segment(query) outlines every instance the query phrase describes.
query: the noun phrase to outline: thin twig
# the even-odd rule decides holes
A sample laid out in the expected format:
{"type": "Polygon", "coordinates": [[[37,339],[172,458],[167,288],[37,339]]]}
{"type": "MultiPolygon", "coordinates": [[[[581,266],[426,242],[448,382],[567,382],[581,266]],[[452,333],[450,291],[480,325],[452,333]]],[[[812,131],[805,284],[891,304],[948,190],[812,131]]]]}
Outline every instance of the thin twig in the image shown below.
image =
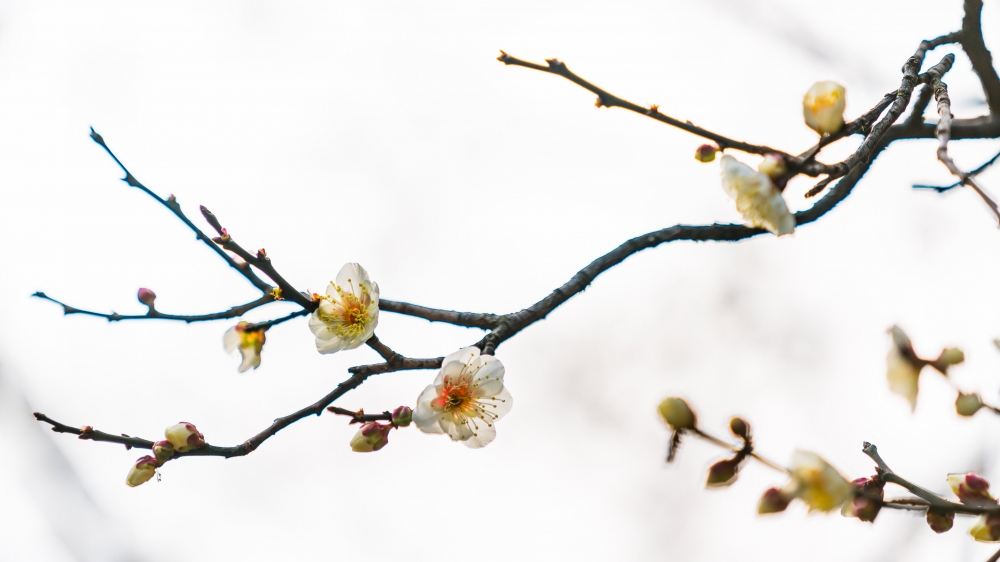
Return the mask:
{"type": "Polygon", "coordinates": [[[115,312],[109,313],[103,313],[80,309],[71,306],[52,298],[41,292],[36,292],[30,296],[50,301],[61,306],[65,315],[79,314],[104,318],[110,322],[126,320],[162,320],[183,321],[188,323],[240,317],[249,311],[276,301],[269,295],[264,295],[258,299],[245,304],[236,306],[221,312],[198,315],[186,315],[166,314],[153,309],[142,315],[123,315],[115,312]]]}
{"type": "MultiPolygon", "coordinates": [[[[698,428],[690,429],[691,433],[716,445],[734,452],[740,452],[744,447],[730,444],[720,439],[709,434],[698,428]]],[[[751,451],[750,456],[773,469],[787,474],[791,473],[790,469],[767,459],[755,452],[751,451]]]]}
{"type": "Polygon", "coordinates": [[[167,208],[195,233],[198,240],[202,241],[221,257],[233,268],[240,272],[246,279],[263,293],[270,293],[273,288],[261,279],[251,270],[247,264],[240,264],[234,260],[220,248],[200,229],[191,222],[183,212],[173,195],[165,199],[161,198],[137,180],[110,149],[101,135],[91,128],[90,133],[91,138],[109,154],[126,175],[123,179],[128,185],[138,188],[167,208]]]}
{"type": "Polygon", "coordinates": [[[997,204],[978,183],[974,177],[960,170],[948,152],[948,144],[950,140],[952,116],[950,109],[950,100],[947,87],[938,74],[932,77],[932,84],[934,91],[934,97],[937,103],[939,120],[936,131],[939,142],[937,157],[948,169],[952,174],[959,178],[961,183],[971,188],[980,196],[990,209],[1000,225],[1000,209],[997,204]]]}

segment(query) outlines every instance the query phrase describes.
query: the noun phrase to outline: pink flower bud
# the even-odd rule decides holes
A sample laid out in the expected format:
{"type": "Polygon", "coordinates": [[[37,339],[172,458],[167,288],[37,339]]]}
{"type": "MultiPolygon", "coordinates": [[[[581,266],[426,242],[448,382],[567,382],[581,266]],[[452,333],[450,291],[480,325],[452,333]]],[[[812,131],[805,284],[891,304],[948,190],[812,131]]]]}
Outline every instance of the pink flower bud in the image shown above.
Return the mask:
{"type": "Polygon", "coordinates": [[[152,309],[154,306],[154,302],[156,297],[155,293],[151,290],[147,288],[139,288],[137,296],[138,301],[152,309]]]}
{"type": "Polygon", "coordinates": [[[871,478],[859,478],[851,482],[854,491],[853,496],[845,502],[842,508],[842,515],[849,517],[855,517],[865,522],[873,522],[877,516],[882,506],[882,500],[884,496],[883,484],[871,478]]]}
{"type": "Polygon", "coordinates": [[[951,529],[953,525],[955,516],[954,512],[939,510],[931,508],[926,511],[926,520],[931,529],[936,533],[944,533],[951,529]]]}
{"type": "Polygon", "coordinates": [[[391,425],[384,425],[377,422],[370,422],[363,425],[352,439],[350,445],[353,451],[358,452],[370,452],[377,451],[384,447],[388,442],[388,434],[392,427],[391,425]]]}
{"type": "Polygon", "coordinates": [[[983,478],[970,472],[965,474],[949,474],[947,478],[949,485],[961,502],[967,505],[982,507],[989,507],[996,506],[997,502],[989,492],[989,483],[983,478]]]}
{"type": "Polygon", "coordinates": [[[165,431],[165,436],[167,441],[172,445],[176,452],[183,453],[205,446],[204,436],[198,431],[194,425],[186,422],[179,422],[179,423],[169,427],[165,431]]]}
{"type": "Polygon", "coordinates": [[[781,489],[772,487],[765,491],[758,505],[758,514],[766,514],[782,512],[788,507],[791,499],[784,494],[781,489]]]}
{"type": "Polygon", "coordinates": [[[711,144],[702,144],[696,150],[695,157],[699,162],[708,163],[714,161],[719,148],[717,145],[711,144]]]}
{"type": "Polygon", "coordinates": [[[147,455],[138,459],[133,465],[127,477],[126,484],[131,487],[136,487],[150,480],[155,475],[158,464],[155,458],[147,455]]]}
{"type": "Polygon", "coordinates": [[[739,467],[739,463],[734,459],[727,459],[715,463],[710,467],[706,483],[706,487],[715,488],[728,486],[735,482],[738,475],[739,467]]]}
{"type": "Polygon", "coordinates": [[[161,465],[174,456],[175,450],[171,443],[165,440],[161,440],[154,443],[152,450],[157,461],[161,465]]]}
{"type": "Polygon", "coordinates": [[[392,411],[392,423],[398,427],[407,427],[412,421],[413,412],[412,409],[406,406],[400,406],[392,411]]]}

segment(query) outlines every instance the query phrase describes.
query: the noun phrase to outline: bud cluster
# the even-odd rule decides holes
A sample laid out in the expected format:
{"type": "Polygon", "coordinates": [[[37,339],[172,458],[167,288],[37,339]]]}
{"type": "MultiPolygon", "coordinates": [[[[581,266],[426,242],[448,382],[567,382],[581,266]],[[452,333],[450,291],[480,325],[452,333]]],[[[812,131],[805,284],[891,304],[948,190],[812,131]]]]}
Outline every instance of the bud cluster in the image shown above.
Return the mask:
{"type": "Polygon", "coordinates": [[[156,473],[157,469],[174,457],[176,453],[185,453],[205,446],[204,436],[197,429],[194,425],[186,422],[181,422],[165,429],[165,440],[155,442],[152,447],[153,455],[142,456],[134,463],[127,477],[126,483],[131,487],[136,487],[150,480],[156,473]]]}
{"type": "MultiPolygon", "coordinates": [[[[384,424],[377,421],[364,422],[349,444],[354,452],[377,452],[388,444],[388,435],[391,430],[409,426],[413,420],[413,410],[407,406],[399,406],[390,413],[386,412],[390,417],[389,424],[384,424]]],[[[350,423],[358,423],[363,415],[363,410],[354,414],[358,417],[350,423]]]]}

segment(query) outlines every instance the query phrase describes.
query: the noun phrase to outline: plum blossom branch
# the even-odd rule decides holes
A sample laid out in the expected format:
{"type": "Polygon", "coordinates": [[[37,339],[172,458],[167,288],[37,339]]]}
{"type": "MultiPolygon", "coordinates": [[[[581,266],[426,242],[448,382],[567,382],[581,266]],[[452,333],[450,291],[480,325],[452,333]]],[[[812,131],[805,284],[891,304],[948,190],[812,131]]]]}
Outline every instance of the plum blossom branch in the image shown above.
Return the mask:
{"type": "Polygon", "coordinates": [[[932,78],[934,97],[938,106],[939,121],[936,129],[936,133],[939,140],[939,145],[937,151],[937,157],[948,169],[954,175],[959,178],[961,183],[973,189],[983,199],[1000,224],[1000,209],[995,201],[989,196],[972,175],[961,171],[948,153],[948,144],[950,140],[952,116],[950,109],[950,100],[947,87],[941,79],[940,74],[934,74],[932,78]]]}
{"type": "MultiPolygon", "coordinates": [[[[920,184],[915,184],[911,187],[918,189],[932,189],[940,193],[944,192],[963,185],[961,181],[960,181],[944,186],[920,184]]],[[[1000,157],[1000,152],[999,152],[981,165],[967,173],[968,176],[975,177],[993,165],[1000,157]]]]}
{"type": "MultiPolygon", "coordinates": [[[[558,75],[597,95],[599,107],[621,107],[716,142],[721,147],[762,155],[778,155],[788,160],[788,173],[776,181],[782,184],[797,173],[813,176],[827,174],[815,194],[833,183],[833,187],[810,208],[793,216],[799,226],[818,220],[849,195],[883,149],[896,140],[936,137],[940,128],[923,123],[922,117],[895,123],[909,104],[915,86],[941,77],[951,66],[954,57],[950,55],[923,74],[918,74],[927,52],[938,46],[959,40],[968,53],[990,102],[991,116],[949,121],[949,138],[995,138],[1000,136],[1000,124],[993,100],[1000,100],[1000,84],[978,27],[982,1],[965,0],[966,16],[961,31],[923,42],[905,64],[900,89],[886,95],[862,116],[819,140],[815,146],[798,156],[766,146],[735,140],[661,113],[657,106],[642,107],[617,97],[574,74],[561,61],[550,59],[545,66],[517,59],[501,51],[500,62],[558,75]],[[852,134],[865,134],[865,139],[850,157],[832,166],[814,160],[821,148],[852,134]]],[[[504,315],[436,309],[387,299],[379,301],[378,310],[489,331],[474,345],[485,355],[492,355],[499,345],[546,316],[590,285],[599,275],[638,252],[672,241],[738,241],[766,233],[764,229],[735,224],[676,225],[632,238],[587,265],[564,284],[527,308],[504,315]]],[[[203,241],[262,292],[262,298],[242,306],[247,310],[284,298],[303,308],[282,318],[246,326],[243,330],[262,329],[314,312],[318,304],[314,296],[300,292],[277,272],[263,249],[254,254],[237,244],[212,212],[202,207],[202,214],[219,236],[212,239],[190,222],[173,197],[162,199],[136,180],[109,149],[103,138],[91,129],[91,137],[104,148],[126,174],[125,182],[142,190],[168,208],[203,241]],[[267,284],[252,268],[262,273],[278,286],[267,284]]],[[[280,430],[308,416],[317,415],[343,395],[362,384],[370,376],[395,371],[440,368],[444,358],[410,358],[397,353],[372,335],[365,343],[384,360],[380,363],[350,367],[351,376],[320,400],[293,413],[275,420],[272,424],[240,445],[225,447],[207,445],[178,455],[231,457],[247,455],[280,430]]],[[[161,314],[151,307],[148,315],[130,316],[97,313],[71,307],[40,293],[36,295],[61,305],[67,314],[80,313],[116,320],[156,318],[195,321],[235,317],[238,307],[219,313],[194,317],[161,314]]],[[[86,439],[107,441],[148,449],[154,444],[143,439],[108,434],[88,428],[86,439]]],[[[755,454],[747,442],[739,450],[692,427],[692,433],[783,471],[789,470],[755,454]]],[[[39,414],[38,420],[51,424],[54,431],[84,436],[84,431],[67,426],[39,414]]],[[[916,102],[915,111],[924,96],[922,91],[916,102]]]]}
{"type": "MultiPolygon", "coordinates": [[[[271,295],[265,295],[251,302],[233,307],[225,311],[200,315],[180,315],[163,313],[151,307],[145,315],[123,315],[116,312],[108,313],[103,313],[75,308],[48,296],[42,292],[35,292],[31,296],[52,302],[61,306],[65,315],[79,314],[103,318],[111,322],[125,320],[150,320],[155,319],[166,320],[183,321],[188,323],[240,317],[247,312],[275,301],[271,295]]],[[[278,323],[284,320],[271,322],[278,323]]]]}
{"type": "Polygon", "coordinates": [[[90,132],[90,137],[107,152],[126,175],[123,179],[128,185],[139,189],[167,208],[195,233],[197,239],[203,242],[235,269],[260,291],[264,293],[271,293],[272,287],[257,276],[246,263],[238,263],[215,244],[204,232],[191,222],[181,209],[173,194],[164,200],[138,181],[111,150],[101,136],[91,127],[90,132]]]}

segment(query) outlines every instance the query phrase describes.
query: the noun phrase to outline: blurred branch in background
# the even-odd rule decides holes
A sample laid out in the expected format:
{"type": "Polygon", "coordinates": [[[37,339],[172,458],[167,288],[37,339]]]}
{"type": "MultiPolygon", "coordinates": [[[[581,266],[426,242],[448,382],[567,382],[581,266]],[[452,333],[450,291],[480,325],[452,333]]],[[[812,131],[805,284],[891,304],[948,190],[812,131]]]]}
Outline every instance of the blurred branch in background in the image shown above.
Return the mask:
{"type": "MultiPolygon", "coordinates": [[[[23,519],[30,508],[18,502],[12,488],[21,485],[31,500],[47,521],[49,530],[62,544],[73,559],[82,562],[139,562],[145,559],[137,555],[126,529],[111,519],[96,505],[73,469],[47,433],[29,419],[30,408],[15,379],[0,368],[0,439],[0,449],[8,452],[0,456],[0,466],[12,479],[4,482],[0,512],[6,511],[4,541],[8,547],[24,538],[13,534],[13,522],[23,519]]],[[[32,550],[24,560],[49,560],[32,550]]],[[[46,545],[47,550],[55,545],[46,545]]]]}

